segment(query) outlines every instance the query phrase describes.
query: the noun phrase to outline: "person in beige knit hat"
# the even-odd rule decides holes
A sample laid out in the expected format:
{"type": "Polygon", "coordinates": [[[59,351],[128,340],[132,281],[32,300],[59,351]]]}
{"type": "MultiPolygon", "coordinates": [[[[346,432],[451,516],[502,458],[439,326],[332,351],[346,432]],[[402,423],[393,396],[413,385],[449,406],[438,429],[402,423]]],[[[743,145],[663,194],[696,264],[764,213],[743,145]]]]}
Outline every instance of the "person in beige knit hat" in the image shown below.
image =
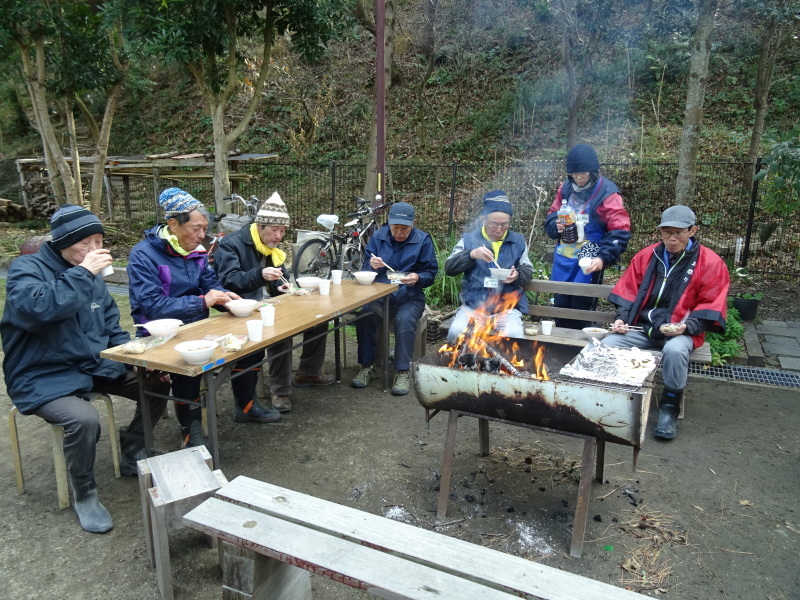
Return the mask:
{"type": "MultiPolygon", "coordinates": [[[[259,300],[280,295],[286,291],[281,280],[290,277],[285,267],[286,253],[279,247],[290,221],[289,214],[279,194],[275,192],[260,207],[253,224],[223,238],[217,251],[215,265],[220,282],[227,288],[246,298],[259,300]]],[[[260,410],[264,413],[275,413],[258,418],[252,417],[252,411],[241,412],[250,402],[257,404],[256,389],[259,367],[253,367],[264,359],[264,351],[255,353],[239,361],[234,370],[249,372],[231,380],[236,407],[232,418],[238,422],[270,422],[278,413],[291,410],[290,395],[292,391],[291,364],[291,351],[272,359],[275,354],[288,350],[293,345],[292,337],[268,347],[270,382],[273,411],[260,410]]],[[[333,375],[323,374],[327,322],[304,331],[304,343],[294,383],[295,387],[322,386],[334,383],[333,375]],[[324,337],[311,339],[319,335],[324,337]]]]}

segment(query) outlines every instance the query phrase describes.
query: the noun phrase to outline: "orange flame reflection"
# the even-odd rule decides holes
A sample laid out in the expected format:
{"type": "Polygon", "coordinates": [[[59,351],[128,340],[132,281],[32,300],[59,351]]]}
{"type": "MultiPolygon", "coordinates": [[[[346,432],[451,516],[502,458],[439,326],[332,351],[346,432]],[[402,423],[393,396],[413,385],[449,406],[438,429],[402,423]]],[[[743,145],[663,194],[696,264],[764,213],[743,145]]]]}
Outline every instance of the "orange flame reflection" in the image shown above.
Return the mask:
{"type": "MultiPolygon", "coordinates": [[[[457,364],[459,357],[465,354],[474,354],[479,357],[489,358],[493,356],[486,347],[489,345],[501,352],[504,358],[520,371],[528,371],[534,379],[550,380],[544,360],[544,346],[539,346],[527,366],[525,359],[519,356],[520,348],[518,343],[499,334],[496,327],[497,322],[503,313],[516,306],[517,294],[494,295],[485,305],[473,311],[474,315],[470,320],[466,329],[459,334],[454,344],[444,343],[439,350],[439,354],[448,355],[447,366],[453,368],[465,368],[457,364]]],[[[511,370],[501,365],[501,373],[511,374],[511,370]]]]}

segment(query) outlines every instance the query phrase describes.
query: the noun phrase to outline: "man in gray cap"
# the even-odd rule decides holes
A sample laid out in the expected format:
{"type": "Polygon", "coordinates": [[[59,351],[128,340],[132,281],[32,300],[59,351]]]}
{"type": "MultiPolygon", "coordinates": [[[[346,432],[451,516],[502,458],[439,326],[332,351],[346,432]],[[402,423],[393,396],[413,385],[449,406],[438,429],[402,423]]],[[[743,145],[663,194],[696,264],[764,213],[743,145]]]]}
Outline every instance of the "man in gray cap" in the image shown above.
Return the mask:
{"type": "MultiPolygon", "coordinates": [[[[395,336],[395,363],[396,373],[391,391],[393,395],[406,395],[409,391],[410,385],[409,368],[414,346],[417,323],[425,308],[424,289],[432,284],[438,271],[438,264],[434,246],[429,234],[415,228],[415,212],[413,206],[403,201],[392,205],[388,217],[388,224],[380,228],[370,239],[367,245],[363,269],[377,271],[376,282],[388,283],[389,265],[394,271],[407,274],[397,282],[399,287],[389,298],[389,318],[393,320],[395,336]]],[[[358,348],[358,360],[362,368],[350,384],[356,388],[365,388],[376,376],[375,358],[377,347],[377,331],[383,317],[383,301],[376,301],[366,306],[359,314],[367,316],[356,321],[358,348]]]]}
{"type": "MultiPolygon", "coordinates": [[[[93,533],[104,533],[113,527],[111,515],[99,501],[94,473],[95,451],[100,435],[100,417],[86,394],[96,392],[122,396],[137,401],[137,409],[129,427],[120,431],[122,443],[121,472],[126,475],[136,475],[136,461],[145,457],[137,375],[127,365],[98,357],[102,351],[130,340],[130,334],[120,328],[118,308],[99,273],[113,262],[110,252],[103,248],[104,226],[93,213],[79,206],[63,205],[51,218],[51,242],[41,245],[37,253],[19,257],[10,265],[5,309],[0,326],[5,357],[3,365],[8,394],[21,413],[37,415],[50,424],[64,427],[63,448],[76,511],[82,528],[93,533]]],[[[161,417],[166,401],[158,398],[149,401],[154,424],[161,417]]],[[[163,394],[168,391],[168,385],[152,375],[153,392],[163,394]]]]}
{"type": "Polygon", "coordinates": [[[716,253],[700,244],[695,236],[698,230],[695,214],[689,207],[678,205],[665,209],[658,227],[662,241],[647,247],[636,254],[609,296],[609,300],[617,306],[616,317],[611,330],[615,333],[602,340],[604,345],[627,348],[634,347],[661,351],[664,386],[660,403],[658,423],[654,432],[655,436],[664,439],[675,439],[680,405],[687,379],[690,352],[704,344],[705,331],[724,333],[726,325],[727,292],[729,285],[729,274],[726,264],[716,253]],[[629,324],[642,327],[643,331],[630,331],[629,324]]]}

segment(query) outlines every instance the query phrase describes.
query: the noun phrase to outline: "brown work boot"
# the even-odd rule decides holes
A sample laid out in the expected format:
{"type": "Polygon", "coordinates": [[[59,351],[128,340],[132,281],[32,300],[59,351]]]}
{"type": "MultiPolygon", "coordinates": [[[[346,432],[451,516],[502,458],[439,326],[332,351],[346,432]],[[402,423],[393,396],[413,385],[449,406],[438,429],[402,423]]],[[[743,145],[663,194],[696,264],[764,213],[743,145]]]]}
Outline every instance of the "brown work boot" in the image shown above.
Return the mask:
{"type": "Polygon", "coordinates": [[[328,374],[308,375],[297,373],[295,376],[295,381],[294,383],[295,387],[323,386],[332,385],[335,381],[334,376],[328,374]]]}
{"type": "Polygon", "coordinates": [[[272,395],[272,405],[273,409],[279,412],[286,412],[290,411],[292,407],[291,402],[289,397],[284,395],[272,395]]]}

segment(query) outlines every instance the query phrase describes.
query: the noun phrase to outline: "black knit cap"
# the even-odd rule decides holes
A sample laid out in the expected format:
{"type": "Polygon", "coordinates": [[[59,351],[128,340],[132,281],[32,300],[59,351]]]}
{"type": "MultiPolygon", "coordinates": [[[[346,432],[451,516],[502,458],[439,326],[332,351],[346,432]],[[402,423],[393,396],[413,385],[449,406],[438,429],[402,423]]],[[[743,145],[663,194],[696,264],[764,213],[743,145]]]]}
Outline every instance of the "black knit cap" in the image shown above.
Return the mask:
{"type": "Polygon", "coordinates": [[[568,174],[575,173],[598,173],[600,168],[598,156],[594,149],[590,146],[586,144],[578,144],[569,151],[566,161],[566,170],[568,174]]]}
{"type": "Polygon", "coordinates": [[[94,234],[104,234],[104,228],[98,217],[88,210],[80,206],[65,204],[54,213],[50,220],[52,241],[50,243],[55,250],[62,250],[94,234]]]}

